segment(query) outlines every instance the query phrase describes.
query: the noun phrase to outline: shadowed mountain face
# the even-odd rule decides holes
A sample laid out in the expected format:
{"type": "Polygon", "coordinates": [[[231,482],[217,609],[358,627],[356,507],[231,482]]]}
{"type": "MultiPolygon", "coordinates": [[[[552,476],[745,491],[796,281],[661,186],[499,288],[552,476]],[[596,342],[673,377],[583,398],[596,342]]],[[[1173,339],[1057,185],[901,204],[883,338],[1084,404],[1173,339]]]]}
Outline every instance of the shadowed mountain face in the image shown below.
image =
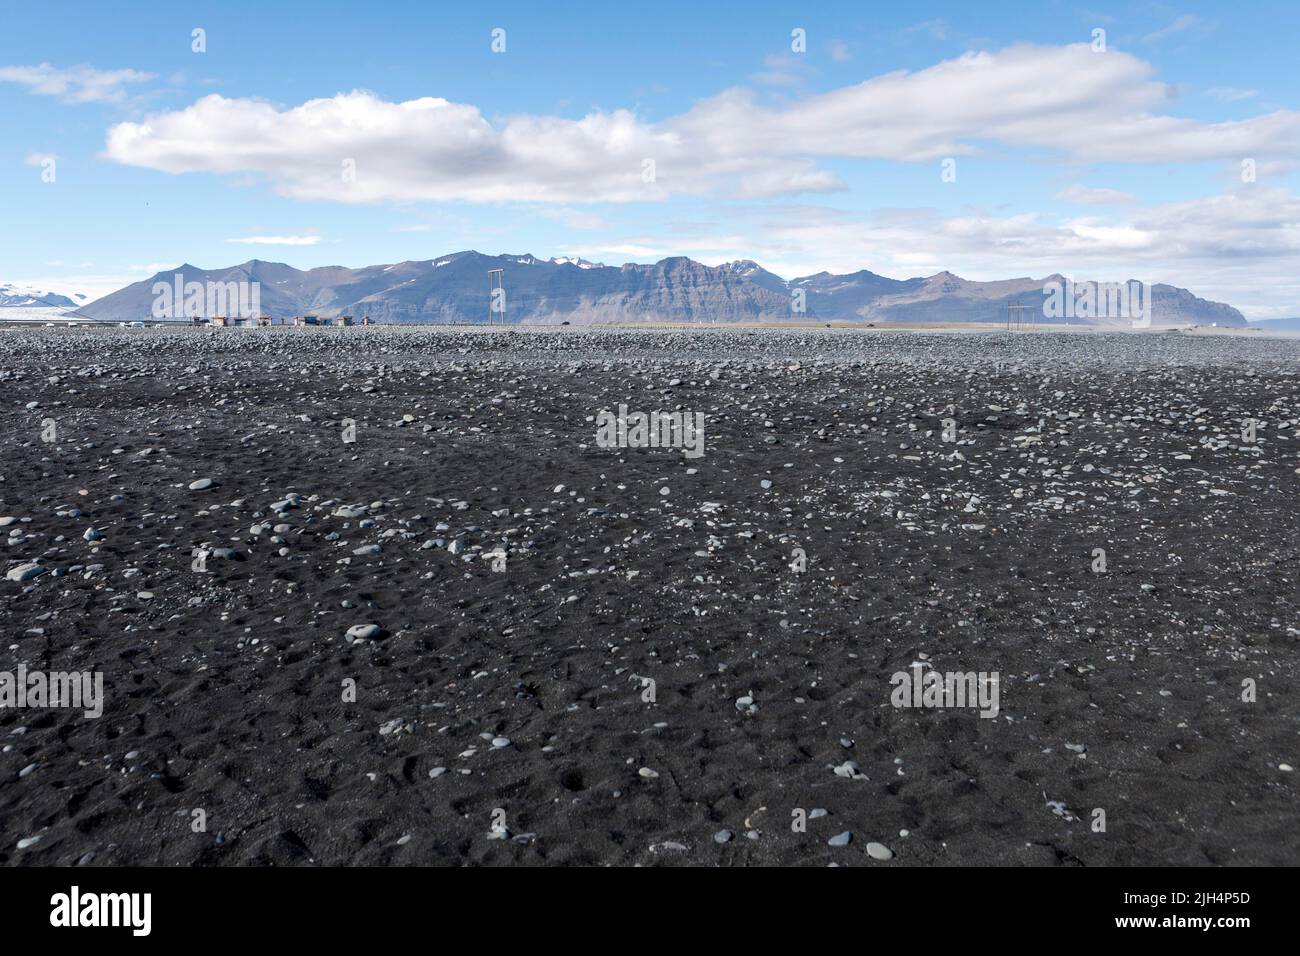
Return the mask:
{"type": "MultiPolygon", "coordinates": [[[[1002,322],[1009,302],[1030,306],[1026,321],[1056,321],[1102,325],[1129,325],[1128,318],[1097,318],[1088,314],[1057,319],[1044,314],[1044,286],[1065,281],[1059,276],[974,283],[944,271],[928,278],[892,279],[865,270],[846,275],[823,273],[786,281],[748,259],[711,267],[681,256],[651,264],[599,265],[580,260],[542,260],[530,255],[489,256],[471,251],[430,259],[352,269],[334,266],[302,271],[283,264],[255,260],[225,269],[205,270],[186,264],[125,288],[83,307],[82,313],[114,322],[147,319],[153,314],[156,282],[173,289],[177,274],[184,283],[259,283],[261,313],[283,320],[298,315],[369,317],[381,323],[484,323],[490,319],[489,269],[504,269],[506,322],[536,324],[623,322],[717,323],[810,321],[865,322],[1002,322]]],[[[1232,307],[1200,299],[1183,289],[1159,284],[1153,287],[1154,325],[1198,323],[1245,326],[1245,318],[1232,307]]]]}

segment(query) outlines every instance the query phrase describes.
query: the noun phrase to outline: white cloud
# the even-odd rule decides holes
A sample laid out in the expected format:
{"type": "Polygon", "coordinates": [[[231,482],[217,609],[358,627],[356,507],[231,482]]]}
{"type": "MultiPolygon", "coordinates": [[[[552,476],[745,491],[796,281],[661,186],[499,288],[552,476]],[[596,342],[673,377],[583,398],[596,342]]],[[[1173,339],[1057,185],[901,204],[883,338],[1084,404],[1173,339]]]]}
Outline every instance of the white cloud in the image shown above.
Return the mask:
{"type": "Polygon", "coordinates": [[[829,46],[829,53],[832,60],[837,63],[843,63],[848,61],[852,58],[852,54],[849,45],[844,41],[840,39],[831,39],[829,46]]]}
{"type": "Polygon", "coordinates": [[[1247,188],[1234,193],[1119,212],[1110,217],[1090,216],[1049,219],[1038,214],[945,216],[933,209],[881,209],[868,217],[806,204],[734,209],[726,233],[684,226],[663,235],[643,234],[620,237],[605,243],[584,243],[571,250],[575,255],[608,261],[617,255],[652,260],[685,252],[710,264],[748,257],[787,279],[816,272],[849,273],[865,268],[895,278],[930,275],[945,268],[970,279],[990,280],[1029,275],[1040,278],[1056,271],[1082,278],[1168,282],[1207,298],[1230,303],[1249,314],[1300,314],[1300,198],[1288,191],[1247,188]]]}
{"type": "Polygon", "coordinates": [[[1243,89],[1225,86],[1206,89],[1204,94],[1221,102],[1236,102],[1258,96],[1258,91],[1253,89],[1243,89]]]}
{"type": "Polygon", "coordinates": [[[810,68],[807,55],[789,52],[765,56],[764,61],[764,70],[750,75],[750,80],[756,83],[772,86],[799,87],[805,85],[810,68]]]}
{"type": "MultiPolygon", "coordinates": [[[[173,262],[164,264],[138,265],[126,266],[121,272],[105,273],[69,272],[68,274],[11,280],[17,285],[45,289],[71,297],[78,294],[86,296],[85,302],[93,301],[165,269],[175,267],[178,263],[173,262]]],[[[7,278],[0,281],[12,281],[7,278]]]]}
{"type": "Polygon", "coordinates": [[[852,86],[803,99],[793,107],[774,109],[760,106],[748,90],[732,90],[704,102],[674,123],[674,130],[687,142],[705,142],[711,151],[740,149],[750,155],[801,155],[923,161],[977,153],[976,140],[1048,149],[1082,161],[1167,162],[1219,159],[1295,149],[1300,139],[1300,112],[1281,111],[1242,122],[1205,123],[1153,113],[1169,98],[1168,87],[1151,79],[1153,67],[1138,58],[1116,51],[1097,55],[1086,43],[1064,47],[1017,46],[997,53],[970,53],[918,72],[898,71],[852,86]]]}
{"type": "Polygon", "coordinates": [[[25,86],[32,94],[54,96],[68,103],[121,102],[127,98],[125,87],[129,84],[142,82],[155,78],[152,74],[129,69],[101,70],[85,65],[58,69],[47,62],[34,66],[12,66],[0,67],[0,82],[10,82],[25,86]]]}
{"type": "Polygon", "coordinates": [[[1200,24],[1200,18],[1194,14],[1184,14],[1177,17],[1168,25],[1143,37],[1143,42],[1157,42],[1170,36],[1190,29],[1200,24]]]}
{"type": "Polygon", "coordinates": [[[1108,188],[1091,188],[1080,185],[1074,184],[1057,193],[1057,198],[1081,205],[1118,205],[1136,202],[1136,197],[1128,193],[1108,188]]]}
{"type": "Polygon", "coordinates": [[[579,230],[593,230],[605,228],[609,225],[608,220],[603,216],[585,209],[577,209],[567,206],[539,206],[534,210],[537,214],[552,220],[560,222],[570,229],[579,230]]]}
{"type": "Polygon", "coordinates": [[[1077,161],[1160,163],[1292,155],[1300,146],[1300,112],[1278,111],[1246,120],[1209,123],[1157,113],[1170,94],[1148,63],[1119,51],[1095,54],[1087,43],[1061,47],[1017,46],[994,53],[969,53],[923,70],[894,72],[832,91],[769,104],[747,88],[732,88],[697,104],[685,114],[650,124],[627,110],[595,111],[578,120],[521,114],[491,123],[475,106],[429,97],[394,104],[361,90],[282,109],[258,100],[207,96],[184,109],[112,126],[105,154],[118,162],[173,173],[255,174],[267,178],[281,194],[300,199],[348,202],[437,201],[569,203],[655,201],[678,195],[757,197],[840,189],[843,183],[817,160],[845,158],[924,162],[978,153],[981,142],[1045,149],[1077,161]]]}
{"type": "Polygon", "coordinates": [[[370,202],[389,200],[562,201],[658,199],[668,195],[664,187],[643,180],[643,159],[655,159],[657,178],[668,178],[684,150],[671,134],[648,127],[628,112],[593,113],[578,121],[542,116],[519,116],[493,127],[475,107],[432,97],[392,104],[366,92],[356,91],[282,110],[260,101],[209,96],[180,111],[153,116],[141,123],[122,123],[109,130],[107,155],[120,162],[171,172],[261,173],[272,180],[281,194],[301,199],[370,202]]]}
{"type": "Polygon", "coordinates": [[[315,246],[322,241],[322,237],[318,235],[290,235],[286,236],[257,236],[225,239],[226,243],[253,245],[315,246]]]}
{"type": "Polygon", "coordinates": [[[949,27],[944,19],[932,19],[904,28],[901,32],[905,34],[924,33],[934,40],[941,41],[947,39],[949,27]]]}

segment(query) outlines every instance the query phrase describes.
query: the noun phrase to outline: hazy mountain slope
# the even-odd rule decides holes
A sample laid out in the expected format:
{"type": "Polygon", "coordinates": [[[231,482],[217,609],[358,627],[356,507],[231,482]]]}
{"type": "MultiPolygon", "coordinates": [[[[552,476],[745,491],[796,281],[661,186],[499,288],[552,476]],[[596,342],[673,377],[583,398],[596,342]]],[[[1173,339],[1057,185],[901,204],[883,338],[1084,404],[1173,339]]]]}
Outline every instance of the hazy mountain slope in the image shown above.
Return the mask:
{"type": "MultiPolygon", "coordinates": [[[[1059,276],[976,282],[948,273],[898,280],[864,270],[842,276],[824,272],[787,281],[747,259],[711,267],[685,257],[611,267],[578,260],[542,260],[530,254],[489,256],[472,250],[433,258],[357,268],[330,266],[301,271],[284,264],[255,260],[223,269],[205,270],[186,264],[129,286],[82,308],[85,313],[111,321],[146,319],[152,314],[155,282],[171,284],[178,273],[184,282],[259,282],[262,313],[282,320],[301,314],[366,316],[384,323],[475,323],[489,321],[489,269],[504,269],[507,323],[673,322],[727,323],[765,321],[1002,322],[1009,301],[1032,307],[1025,320],[1045,322],[1043,286],[1064,280],[1059,276]],[[805,313],[794,314],[795,290],[804,292],[805,313]]],[[[1246,324],[1241,314],[1229,306],[1204,300],[1181,288],[1154,286],[1155,324],[1246,324]]],[[[1126,325],[1128,321],[1074,319],[1057,320],[1126,325]]]]}
{"type": "Polygon", "coordinates": [[[1253,320],[1249,323],[1252,328],[1257,328],[1264,331],[1279,333],[1283,332],[1290,333],[1300,332],[1300,317],[1284,317],[1275,319],[1253,320]]]}
{"type": "Polygon", "coordinates": [[[896,280],[863,270],[851,274],[837,275],[826,272],[791,280],[788,286],[804,290],[806,295],[805,304],[809,315],[817,318],[847,320],[862,318],[862,311],[882,296],[905,294],[916,289],[927,280],[920,278],[896,280]]]}

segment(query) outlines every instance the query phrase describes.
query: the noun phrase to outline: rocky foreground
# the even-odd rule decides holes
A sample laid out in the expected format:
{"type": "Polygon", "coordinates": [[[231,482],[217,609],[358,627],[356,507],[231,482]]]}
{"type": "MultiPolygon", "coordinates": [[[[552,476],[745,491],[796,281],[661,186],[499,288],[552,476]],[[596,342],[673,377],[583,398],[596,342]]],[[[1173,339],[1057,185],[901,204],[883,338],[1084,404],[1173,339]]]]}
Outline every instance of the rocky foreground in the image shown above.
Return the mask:
{"type": "Polygon", "coordinates": [[[12,329],[0,331],[2,670],[102,672],[103,716],[66,708],[0,707],[0,864],[228,864],[1255,864],[1300,864],[1294,767],[1300,758],[1296,492],[1300,485],[1300,342],[1148,334],[940,334],[823,330],[471,331],[367,328],[329,330],[12,329]],[[596,416],[618,408],[703,414],[704,450],[599,447],[596,416]],[[893,676],[931,671],[998,674],[999,708],[895,706],[893,676]]]}

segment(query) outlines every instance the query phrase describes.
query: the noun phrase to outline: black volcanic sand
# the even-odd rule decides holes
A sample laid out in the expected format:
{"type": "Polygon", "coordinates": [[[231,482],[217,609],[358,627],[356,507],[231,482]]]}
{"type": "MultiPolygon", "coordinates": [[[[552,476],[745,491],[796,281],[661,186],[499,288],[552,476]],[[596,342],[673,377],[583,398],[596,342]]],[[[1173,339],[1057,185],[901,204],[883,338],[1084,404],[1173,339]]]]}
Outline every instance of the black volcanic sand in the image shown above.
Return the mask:
{"type": "Polygon", "coordinates": [[[0,332],[4,448],[0,494],[5,570],[38,561],[47,572],[24,582],[0,579],[1,669],[102,670],[108,699],[101,720],[63,709],[0,709],[0,862],[7,864],[550,864],[1067,865],[1300,863],[1294,766],[1300,762],[1296,493],[1300,482],[1300,343],[1172,334],[967,334],[749,330],[13,330],[0,332]],[[672,449],[598,449],[593,416],[622,402],[634,409],[704,412],[707,454],[693,462],[672,449]],[[998,672],[1002,713],[892,707],[890,677],[917,660],[943,671],[998,672]],[[193,571],[192,550],[233,548],[193,571]],[[349,627],[378,624],[376,639],[348,642],[349,627]],[[1256,442],[1241,441],[1242,419],[1258,419],[1256,442]],[[807,552],[806,574],[789,568],[795,546],[807,552]],[[958,443],[940,441],[951,405],[958,443]],[[343,442],[342,418],[356,419],[356,442],[343,442]],[[1106,550],[1108,571],[1093,573],[1093,549],[1106,550]],[[791,831],[796,808],[810,814],[805,833],[791,831]],[[655,680],[656,702],[643,702],[642,676],[655,680]],[[867,854],[872,841],[894,853],[888,863],[867,854]],[[503,548],[504,573],[482,556],[503,548]]]}

